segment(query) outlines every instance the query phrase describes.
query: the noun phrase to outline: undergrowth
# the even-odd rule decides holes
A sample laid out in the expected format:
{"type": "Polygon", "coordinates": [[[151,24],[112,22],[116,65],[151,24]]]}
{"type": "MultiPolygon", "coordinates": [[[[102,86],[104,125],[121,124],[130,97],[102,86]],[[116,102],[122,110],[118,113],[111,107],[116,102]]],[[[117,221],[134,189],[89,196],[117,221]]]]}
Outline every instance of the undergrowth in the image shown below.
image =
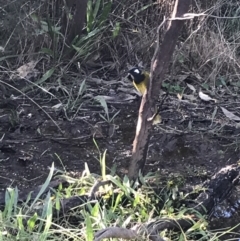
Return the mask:
{"type": "MultiPolygon", "coordinates": [[[[5,195],[5,205],[0,212],[0,240],[37,240],[41,241],[46,240],[93,240],[95,231],[110,227],[121,227],[129,229],[140,230],[140,227],[155,222],[163,218],[179,219],[189,217],[188,213],[190,210],[179,204],[191,194],[189,193],[180,195],[176,192],[177,186],[172,184],[160,187],[158,195],[152,186],[158,178],[153,173],[141,178],[142,185],[140,188],[136,183],[133,187],[127,177],[121,179],[113,172],[110,174],[106,173],[105,156],[101,155],[99,159],[103,175],[99,176],[90,172],[86,163],[85,168],[80,177],[76,178],[71,177],[64,173],[58,174],[57,178],[65,182],[64,186],[60,183],[57,189],[49,191],[43,195],[53,176],[54,172],[54,165],[52,166],[48,177],[37,194],[33,197],[31,193],[23,199],[22,195],[20,200],[18,188],[7,188],[5,195]],[[69,211],[64,211],[64,203],[69,199],[76,197],[78,199],[76,206],[69,211]],[[105,185],[100,185],[96,188],[97,184],[105,181],[105,185]],[[87,201],[86,197],[93,197],[87,201]]],[[[225,231],[209,232],[207,222],[204,217],[197,213],[199,221],[193,221],[194,225],[188,231],[172,232],[162,231],[159,235],[167,240],[219,240],[219,237],[229,232],[225,231]]],[[[144,238],[143,230],[142,234],[144,238]]]]}

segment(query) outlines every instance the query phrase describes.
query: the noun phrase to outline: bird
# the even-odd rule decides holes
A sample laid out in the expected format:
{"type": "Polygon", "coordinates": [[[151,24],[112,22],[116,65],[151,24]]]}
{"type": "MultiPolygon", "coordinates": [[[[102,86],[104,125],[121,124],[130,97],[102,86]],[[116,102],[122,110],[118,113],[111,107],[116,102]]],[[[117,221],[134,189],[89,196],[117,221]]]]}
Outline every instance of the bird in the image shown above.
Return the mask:
{"type": "MultiPolygon", "coordinates": [[[[145,95],[144,94],[147,88],[150,77],[150,73],[146,71],[145,71],[139,67],[132,67],[128,72],[127,79],[132,82],[132,83],[138,92],[140,92],[141,95],[145,95]]],[[[155,125],[161,122],[161,116],[158,114],[157,114],[153,121],[153,125],[155,125]]],[[[155,107],[156,110],[155,110],[157,113],[157,108],[155,107]]]]}
{"type": "Polygon", "coordinates": [[[138,67],[132,67],[128,72],[127,78],[132,82],[137,91],[138,91],[142,94],[140,95],[144,95],[145,92],[147,88],[148,83],[150,78],[150,74],[146,71],[144,71],[138,67]]]}

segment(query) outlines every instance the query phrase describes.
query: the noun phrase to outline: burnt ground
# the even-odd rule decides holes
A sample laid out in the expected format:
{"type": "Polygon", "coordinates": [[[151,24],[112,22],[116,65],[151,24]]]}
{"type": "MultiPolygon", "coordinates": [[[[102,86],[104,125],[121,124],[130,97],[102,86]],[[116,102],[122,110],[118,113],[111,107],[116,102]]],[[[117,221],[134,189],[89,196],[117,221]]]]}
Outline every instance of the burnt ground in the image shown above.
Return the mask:
{"type": "MultiPolygon", "coordinates": [[[[140,98],[134,93],[133,89],[120,82],[116,85],[103,82],[101,86],[101,92],[93,92],[94,88],[91,82],[87,83],[87,89],[77,105],[79,112],[63,109],[64,105],[59,105],[59,98],[53,98],[39,90],[30,91],[27,97],[15,92],[8,88],[1,91],[0,114],[0,187],[2,192],[9,186],[17,186],[21,189],[41,184],[45,181],[53,161],[56,168],[68,172],[72,175],[80,175],[84,168],[86,162],[91,172],[100,173],[99,154],[98,150],[94,143],[94,137],[101,152],[107,150],[106,164],[110,170],[114,165],[120,175],[127,172],[128,165],[131,159],[131,149],[134,136],[140,98]],[[118,115],[110,123],[104,120],[100,115],[105,115],[102,106],[91,97],[101,94],[107,98],[110,118],[119,111],[118,115]],[[127,89],[128,93],[123,91],[127,89]]],[[[225,108],[237,115],[239,98],[221,97],[221,101],[203,102],[196,93],[189,93],[185,90],[186,95],[183,99],[179,99],[176,94],[170,94],[166,99],[161,110],[162,123],[154,128],[153,135],[150,142],[148,159],[145,172],[158,171],[161,181],[165,182],[171,178],[189,184],[200,184],[225,165],[236,163],[239,159],[239,124],[224,114],[220,107],[225,108]],[[191,95],[191,99],[187,98],[191,95]]],[[[55,91],[53,96],[61,96],[62,93],[55,91]]],[[[239,218],[234,218],[239,223],[239,218]]]]}

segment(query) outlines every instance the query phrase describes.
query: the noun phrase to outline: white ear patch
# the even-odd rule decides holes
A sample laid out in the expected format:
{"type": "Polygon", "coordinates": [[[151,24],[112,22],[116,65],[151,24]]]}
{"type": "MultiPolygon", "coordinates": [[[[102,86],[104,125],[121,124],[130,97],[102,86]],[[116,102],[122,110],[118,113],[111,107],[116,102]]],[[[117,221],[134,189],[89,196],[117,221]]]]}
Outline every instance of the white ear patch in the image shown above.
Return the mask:
{"type": "Polygon", "coordinates": [[[139,74],[140,72],[140,70],[139,69],[135,69],[134,72],[134,73],[139,74]]]}

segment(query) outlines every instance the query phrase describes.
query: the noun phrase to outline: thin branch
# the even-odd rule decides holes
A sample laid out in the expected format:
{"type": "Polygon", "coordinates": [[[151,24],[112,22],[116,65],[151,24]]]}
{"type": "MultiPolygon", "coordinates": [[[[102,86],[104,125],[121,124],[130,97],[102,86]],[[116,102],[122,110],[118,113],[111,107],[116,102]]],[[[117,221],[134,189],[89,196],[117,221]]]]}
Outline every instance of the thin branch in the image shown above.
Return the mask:
{"type": "Polygon", "coordinates": [[[197,13],[187,13],[182,16],[184,17],[179,17],[169,18],[166,20],[182,20],[193,19],[195,17],[205,16],[208,17],[220,19],[239,19],[240,17],[240,16],[232,17],[222,17],[214,15],[203,13],[195,14],[197,13]]]}

